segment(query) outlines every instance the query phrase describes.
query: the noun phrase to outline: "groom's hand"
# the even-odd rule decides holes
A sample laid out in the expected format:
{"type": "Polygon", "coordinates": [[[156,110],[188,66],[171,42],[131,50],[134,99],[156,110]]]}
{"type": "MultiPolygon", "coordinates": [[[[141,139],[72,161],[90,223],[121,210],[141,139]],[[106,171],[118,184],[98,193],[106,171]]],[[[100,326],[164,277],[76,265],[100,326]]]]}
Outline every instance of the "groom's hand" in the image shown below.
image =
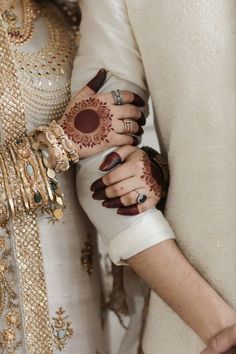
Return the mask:
{"type": "Polygon", "coordinates": [[[205,350],[199,354],[224,354],[222,353],[229,354],[236,354],[236,324],[226,329],[212,339],[205,350]]]}
{"type": "Polygon", "coordinates": [[[106,72],[103,68],[87,85],[74,96],[67,107],[63,116],[59,123],[69,138],[74,144],[75,149],[81,158],[89,157],[107,149],[112,147],[126,145],[137,145],[139,140],[136,138],[144,132],[141,126],[145,124],[145,118],[143,113],[140,108],[145,106],[145,103],[141,97],[129,91],[121,91],[117,90],[112,93],[97,93],[104,83],[106,78],[106,72]]]}

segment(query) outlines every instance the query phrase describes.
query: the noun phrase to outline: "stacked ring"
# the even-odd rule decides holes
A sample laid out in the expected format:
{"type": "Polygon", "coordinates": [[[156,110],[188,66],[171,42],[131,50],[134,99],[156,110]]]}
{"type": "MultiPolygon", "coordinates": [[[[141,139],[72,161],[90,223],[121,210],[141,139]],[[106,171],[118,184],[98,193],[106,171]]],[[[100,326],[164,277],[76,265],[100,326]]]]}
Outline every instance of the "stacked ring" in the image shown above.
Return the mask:
{"type": "Polygon", "coordinates": [[[117,105],[123,105],[124,103],[124,101],[121,95],[121,91],[119,90],[115,90],[111,92],[112,95],[114,100],[114,104],[117,105]]]}
{"type": "Polygon", "coordinates": [[[133,124],[132,120],[128,119],[124,119],[123,121],[124,125],[124,129],[123,133],[126,134],[128,134],[132,132],[132,122],[133,124]]]}

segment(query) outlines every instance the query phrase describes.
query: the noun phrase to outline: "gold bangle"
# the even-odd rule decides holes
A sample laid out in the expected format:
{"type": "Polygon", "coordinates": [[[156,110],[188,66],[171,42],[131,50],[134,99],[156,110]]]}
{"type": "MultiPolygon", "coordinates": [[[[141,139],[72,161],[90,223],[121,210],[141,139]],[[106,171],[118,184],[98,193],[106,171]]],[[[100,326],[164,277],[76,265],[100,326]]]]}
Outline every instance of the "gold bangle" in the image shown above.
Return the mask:
{"type": "Polygon", "coordinates": [[[45,185],[44,181],[39,168],[37,159],[31,147],[30,141],[26,138],[23,138],[20,143],[16,145],[14,142],[12,145],[15,152],[18,157],[18,162],[19,160],[21,174],[24,181],[24,185],[26,186],[25,190],[28,192],[28,196],[30,200],[30,204],[32,209],[37,209],[44,205],[44,207],[48,206],[49,202],[47,195],[47,189],[45,185]]]}
{"type": "Polygon", "coordinates": [[[42,177],[43,175],[44,182],[47,188],[49,198],[52,203],[54,201],[54,199],[50,185],[48,179],[43,163],[38,151],[35,151],[35,154],[41,171],[42,177]]]}
{"type": "Polygon", "coordinates": [[[12,216],[14,217],[15,213],[15,210],[13,201],[10,189],[8,182],[7,172],[3,156],[0,153],[0,161],[2,168],[3,177],[6,193],[8,200],[8,201],[12,216]]]}
{"type": "Polygon", "coordinates": [[[20,183],[20,188],[24,204],[26,210],[30,210],[29,202],[27,196],[27,194],[24,188],[24,180],[23,180],[18,166],[18,162],[15,155],[13,147],[10,145],[9,144],[9,149],[12,159],[13,160],[17,175],[20,181],[21,179],[22,183],[20,183]]]}
{"type": "Polygon", "coordinates": [[[6,191],[4,183],[3,174],[2,168],[0,166],[0,228],[4,228],[9,218],[9,211],[7,198],[6,191]]]}
{"type": "Polygon", "coordinates": [[[58,172],[64,172],[68,170],[70,166],[68,157],[65,151],[61,145],[58,141],[56,136],[53,131],[50,130],[49,127],[45,126],[41,126],[35,131],[34,136],[38,137],[37,136],[37,134],[42,133],[44,133],[45,136],[50,145],[51,145],[55,155],[56,160],[56,164],[55,171],[58,172]]]}
{"type": "Polygon", "coordinates": [[[4,148],[3,155],[4,153],[4,159],[8,176],[9,185],[10,187],[13,200],[15,208],[15,213],[16,215],[21,213],[25,211],[24,203],[22,197],[21,188],[21,183],[19,178],[18,177],[14,162],[12,159],[9,149],[8,145],[5,150],[4,148]]]}
{"type": "Polygon", "coordinates": [[[52,121],[49,125],[50,129],[51,128],[55,135],[62,145],[64,149],[67,153],[70,161],[74,163],[78,163],[79,161],[79,155],[76,151],[73,143],[68,137],[61,126],[55,121],[52,121]]]}

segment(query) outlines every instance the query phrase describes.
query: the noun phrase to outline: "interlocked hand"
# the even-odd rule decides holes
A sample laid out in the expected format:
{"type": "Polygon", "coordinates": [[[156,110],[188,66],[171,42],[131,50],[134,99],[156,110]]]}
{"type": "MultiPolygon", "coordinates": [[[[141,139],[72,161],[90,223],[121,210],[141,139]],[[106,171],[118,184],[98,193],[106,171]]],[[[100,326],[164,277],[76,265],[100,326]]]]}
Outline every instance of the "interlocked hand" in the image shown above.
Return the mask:
{"type": "Polygon", "coordinates": [[[128,91],[118,91],[122,100],[122,105],[117,105],[114,99],[114,95],[110,93],[99,94],[95,93],[103,86],[106,76],[106,72],[102,69],[98,73],[95,78],[88,83],[79,93],[75,95],[69,104],[62,118],[59,122],[67,135],[73,142],[77,151],[81,158],[84,158],[98,153],[112,147],[126,145],[137,145],[139,140],[136,138],[144,132],[141,126],[145,124],[145,116],[139,108],[145,106],[145,102],[137,95],[128,91]]]}
{"type": "Polygon", "coordinates": [[[113,170],[92,184],[91,189],[94,193],[92,198],[99,200],[103,200],[103,206],[109,208],[118,208],[118,214],[123,215],[136,215],[146,211],[156,206],[160,200],[162,195],[162,188],[163,178],[160,169],[152,162],[144,151],[138,148],[130,146],[125,146],[108,155],[104,162],[99,168],[103,171],[108,171],[112,169],[113,170]]]}

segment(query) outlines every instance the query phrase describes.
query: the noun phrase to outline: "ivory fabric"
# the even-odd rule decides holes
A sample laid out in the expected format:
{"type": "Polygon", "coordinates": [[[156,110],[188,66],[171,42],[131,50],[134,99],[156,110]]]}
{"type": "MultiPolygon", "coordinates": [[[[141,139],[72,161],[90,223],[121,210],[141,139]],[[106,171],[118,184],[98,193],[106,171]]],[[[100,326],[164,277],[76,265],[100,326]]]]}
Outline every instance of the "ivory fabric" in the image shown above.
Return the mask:
{"type": "MultiPolygon", "coordinates": [[[[96,73],[102,67],[110,71],[107,81],[101,92],[109,92],[115,89],[128,89],[147,97],[145,77],[139,52],[135,42],[123,2],[101,0],[95,4],[93,0],[85,0],[80,2],[82,13],[82,21],[80,29],[81,37],[80,46],[74,64],[74,68],[72,76],[72,90],[73,94],[89,81],[96,73]],[[114,59],[111,54],[119,49],[114,59]]],[[[108,247],[111,260],[118,265],[125,264],[125,260],[133,256],[147,248],[161,242],[174,237],[173,232],[162,213],[154,208],[141,215],[129,217],[117,215],[116,210],[101,207],[101,202],[93,200],[90,188],[92,183],[104,174],[98,168],[110,150],[89,158],[80,161],[77,176],[77,192],[79,200],[84,210],[103,239],[108,247]]]]}
{"type": "MultiPolygon", "coordinates": [[[[54,318],[58,318],[57,311],[62,307],[64,311],[65,323],[70,322],[74,332],[71,339],[65,341],[65,347],[60,350],[57,346],[57,333],[55,337],[55,347],[53,353],[74,354],[78,353],[89,354],[109,354],[107,332],[102,326],[101,312],[102,308],[102,290],[96,242],[94,229],[78,203],[75,190],[75,175],[73,169],[60,177],[60,182],[65,195],[66,206],[65,214],[62,220],[54,225],[50,224],[46,215],[39,217],[39,226],[47,289],[51,324],[55,325],[54,318]],[[81,264],[82,251],[91,235],[94,252],[94,268],[92,275],[88,274],[81,264]]],[[[61,109],[61,103],[57,96],[58,90],[70,84],[72,65],[67,64],[68,74],[62,75],[58,78],[54,75],[42,81],[40,85],[37,77],[32,76],[30,87],[26,85],[20,63],[16,62],[19,79],[21,86],[27,120],[27,126],[29,131],[52,120],[61,109]],[[55,97],[48,106],[47,100],[50,94],[55,97]]],[[[26,53],[36,53],[48,43],[48,30],[42,17],[36,21],[33,37],[17,50],[26,53]]],[[[16,350],[16,354],[31,354],[24,345],[16,350]]],[[[0,322],[0,332],[5,329],[5,318],[1,315],[0,322]]],[[[59,98],[64,101],[69,99],[70,90],[65,90],[64,95],[59,98]]],[[[21,3],[19,0],[16,12],[21,16],[21,3]]],[[[67,329],[64,325],[58,335],[63,336],[63,329],[67,335],[67,329]]],[[[69,36],[68,27],[65,26],[64,31],[69,36]]],[[[46,53],[47,59],[51,60],[50,53],[46,53]]],[[[22,340],[24,344],[24,334],[22,330],[22,340]]],[[[12,49],[16,48],[12,44],[12,49]]],[[[54,10],[56,15],[58,11],[54,10]]]]}
{"type": "MultiPolygon", "coordinates": [[[[236,307],[236,265],[235,218],[236,206],[235,183],[236,179],[235,152],[235,115],[236,111],[235,96],[236,89],[235,70],[235,44],[236,4],[234,0],[144,0],[106,0],[97,2],[86,0],[86,4],[95,14],[96,22],[87,27],[86,31],[91,32],[91,40],[96,56],[90,58],[93,64],[89,73],[96,71],[103,62],[106,69],[112,74],[143,88],[143,70],[136,62],[141,56],[150,93],[153,101],[157,130],[162,149],[168,152],[171,180],[166,210],[166,216],[175,233],[180,246],[193,264],[232,306],[236,307]],[[100,23],[104,23],[104,31],[99,33],[105,37],[100,43],[96,35],[100,23]],[[126,50],[132,43],[133,49],[126,50]],[[133,34],[133,40],[127,38],[133,34]],[[101,11],[106,6],[107,11],[101,11]]],[[[151,301],[144,341],[144,354],[198,354],[204,345],[193,331],[157,296],[153,292],[151,301]]]]}

